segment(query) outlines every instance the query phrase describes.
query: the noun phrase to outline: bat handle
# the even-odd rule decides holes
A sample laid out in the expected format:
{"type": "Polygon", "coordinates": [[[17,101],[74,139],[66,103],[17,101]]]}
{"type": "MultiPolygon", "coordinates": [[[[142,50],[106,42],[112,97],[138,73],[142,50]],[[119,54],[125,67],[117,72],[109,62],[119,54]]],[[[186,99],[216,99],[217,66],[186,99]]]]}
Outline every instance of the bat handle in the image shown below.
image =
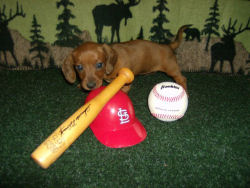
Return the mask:
{"type": "Polygon", "coordinates": [[[118,74],[119,75],[124,75],[122,76],[126,77],[126,84],[127,84],[131,83],[134,79],[134,75],[132,71],[130,69],[126,68],[121,68],[118,74]]]}
{"type": "Polygon", "coordinates": [[[105,107],[103,106],[121,89],[125,84],[129,84],[130,83],[134,80],[134,75],[132,71],[130,69],[126,68],[121,68],[118,73],[118,76],[100,93],[95,97],[95,101],[98,101],[99,106],[105,107]]]}

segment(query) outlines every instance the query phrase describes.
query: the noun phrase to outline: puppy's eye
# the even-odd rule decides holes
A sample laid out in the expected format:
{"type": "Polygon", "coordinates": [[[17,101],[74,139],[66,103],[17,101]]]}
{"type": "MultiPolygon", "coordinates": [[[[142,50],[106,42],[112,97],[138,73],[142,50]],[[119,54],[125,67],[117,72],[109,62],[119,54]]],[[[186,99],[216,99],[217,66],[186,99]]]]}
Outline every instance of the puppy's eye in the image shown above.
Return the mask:
{"type": "Polygon", "coordinates": [[[75,67],[78,71],[82,71],[83,70],[83,66],[81,65],[76,65],[75,67]]]}
{"type": "Polygon", "coordinates": [[[100,69],[103,68],[104,64],[105,63],[100,62],[96,64],[96,69],[100,69]]]}

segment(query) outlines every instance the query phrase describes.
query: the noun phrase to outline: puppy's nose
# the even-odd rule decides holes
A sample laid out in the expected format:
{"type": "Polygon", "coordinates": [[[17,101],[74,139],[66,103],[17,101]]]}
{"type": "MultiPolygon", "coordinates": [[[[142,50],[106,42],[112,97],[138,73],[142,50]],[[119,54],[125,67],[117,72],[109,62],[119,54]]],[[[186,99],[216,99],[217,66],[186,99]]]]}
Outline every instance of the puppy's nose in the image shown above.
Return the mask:
{"type": "Polygon", "coordinates": [[[87,86],[89,89],[94,89],[96,87],[96,83],[94,82],[89,82],[88,81],[87,86]]]}

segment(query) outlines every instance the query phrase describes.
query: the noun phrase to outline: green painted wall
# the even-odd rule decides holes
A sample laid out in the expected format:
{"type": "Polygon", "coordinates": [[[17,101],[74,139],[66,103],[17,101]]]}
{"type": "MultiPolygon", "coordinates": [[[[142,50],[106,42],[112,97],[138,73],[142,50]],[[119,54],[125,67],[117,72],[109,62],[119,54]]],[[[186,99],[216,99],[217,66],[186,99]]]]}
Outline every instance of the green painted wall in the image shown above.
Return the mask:
{"type": "MultiPolygon", "coordinates": [[[[56,28],[58,21],[57,19],[58,15],[62,13],[62,7],[59,9],[56,8],[56,2],[59,0],[18,0],[19,4],[22,4],[26,16],[25,18],[17,17],[9,24],[9,28],[18,30],[22,35],[28,39],[31,35],[30,31],[33,14],[35,14],[38,22],[42,27],[42,34],[45,38],[45,41],[52,43],[56,40],[55,35],[57,33],[56,28]]],[[[209,8],[213,5],[214,0],[167,0],[170,11],[166,14],[166,18],[171,22],[167,24],[166,23],[165,28],[169,28],[174,35],[178,28],[182,25],[190,23],[200,30],[204,29],[205,20],[208,16],[209,12],[209,8]]],[[[152,7],[156,4],[156,0],[141,0],[141,3],[137,6],[130,8],[133,15],[133,19],[129,19],[126,28],[124,25],[124,19],[121,25],[120,33],[121,37],[121,41],[131,40],[131,37],[136,38],[140,30],[140,27],[143,26],[144,32],[144,36],[147,40],[150,35],[150,29],[152,26],[152,20],[156,17],[157,13],[152,13],[152,7]]],[[[75,5],[74,7],[70,8],[76,17],[75,19],[71,20],[71,23],[77,25],[82,30],[89,30],[94,41],[96,41],[95,28],[92,13],[92,9],[99,4],[109,4],[116,1],[112,0],[71,0],[75,5]]],[[[244,0],[218,0],[220,17],[220,26],[223,24],[227,24],[230,17],[238,20],[237,26],[239,27],[240,23],[245,25],[250,15],[250,1],[244,0]]],[[[235,38],[236,41],[241,41],[246,48],[250,53],[250,31],[246,31],[235,38]]],[[[8,13],[11,7],[15,13],[16,5],[16,0],[0,0],[1,9],[4,3],[6,6],[6,12],[8,13]]],[[[110,41],[110,28],[105,28],[103,36],[107,36],[110,41]]]]}

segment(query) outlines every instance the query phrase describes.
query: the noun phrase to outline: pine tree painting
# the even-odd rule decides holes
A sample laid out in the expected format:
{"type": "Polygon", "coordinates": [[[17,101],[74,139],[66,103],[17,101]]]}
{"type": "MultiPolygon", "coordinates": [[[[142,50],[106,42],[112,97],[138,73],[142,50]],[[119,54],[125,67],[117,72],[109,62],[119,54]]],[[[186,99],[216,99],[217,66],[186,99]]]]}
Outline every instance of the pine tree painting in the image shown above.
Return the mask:
{"type": "Polygon", "coordinates": [[[141,27],[140,32],[137,37],[137,39],[139,39],[143,40],[144,39],[143,28],[144,27],[141,27]]]}
{"type": "Polygon", "coordinates": [[[218,0],[215,0],[214,4],[210,9],[209,17],[210,15],[210,17],[206,19],[206,24],[203,26],[206,27],[202,30],[202,34],[208,35],[206,45],[205,50],[208,51],[208,48],[211,36],[213,34],[217,36],[221,36],[220,35],[218,32],[219,27],[218,22],[219,24],[219,19],[217,18],[219,15],[218,10],[219,12],[218,0]]]}
{"type": "Polygon", "coordinates": [[[31,54],[35,53],[36,55],[32,57],[33,58],[31,59],[36,61],[36,65],[37,67],[39,63],[41,66],[41,68],[44,68],[44,66],[43,62],[44,58],[43,54],[46,53],[48,53],[48,49],[45,42],[43,42],[44,38],[41,34],[41,25],[38,24],[37,20],[35,15],[33,15],[32,28],[30,31],[32,33],[31,40],[31,47],[32,47],[29,51],[31,54]]]}
{"type": "Polygon", "coordinates": [[[162,43],[169,43],[170,41],[169,37],[170,38],[174,36],[168,29],[164,29],[163,25],[169,23],[169,21],[166,17],[164,13],[167,12],[169,12],[169,9],[165,6],[168,4],[166,0],[157,0],[158,5],[153,7],[153,12],[159,11],[159,12],[158,16],[154,19],[153,20],[153,24],[154,24],[150,31],[153,35],[150,36],[150,39],[155,42],[162,43]]]}
{"type": "Polygon", "coordinates": [[[72,6],[74,6],[74,4],[68,0],[59,0],[61,1],[57,2],[57,6],[58,10],[62,5],[63,9],[63,13],[58,16],[59,23],[56,28],[56,30],[59,32],[56,34],[57,40],[55,41],[55,45],[57,45],[67,47],[75,47],[79,45],[83,41],[77,36],[82,33],[81,32],[79,28],[75,25],[70,24],[70,19],[76,18],[75,17],[71,12],[71,10],[67,7],[72,6]]]}

